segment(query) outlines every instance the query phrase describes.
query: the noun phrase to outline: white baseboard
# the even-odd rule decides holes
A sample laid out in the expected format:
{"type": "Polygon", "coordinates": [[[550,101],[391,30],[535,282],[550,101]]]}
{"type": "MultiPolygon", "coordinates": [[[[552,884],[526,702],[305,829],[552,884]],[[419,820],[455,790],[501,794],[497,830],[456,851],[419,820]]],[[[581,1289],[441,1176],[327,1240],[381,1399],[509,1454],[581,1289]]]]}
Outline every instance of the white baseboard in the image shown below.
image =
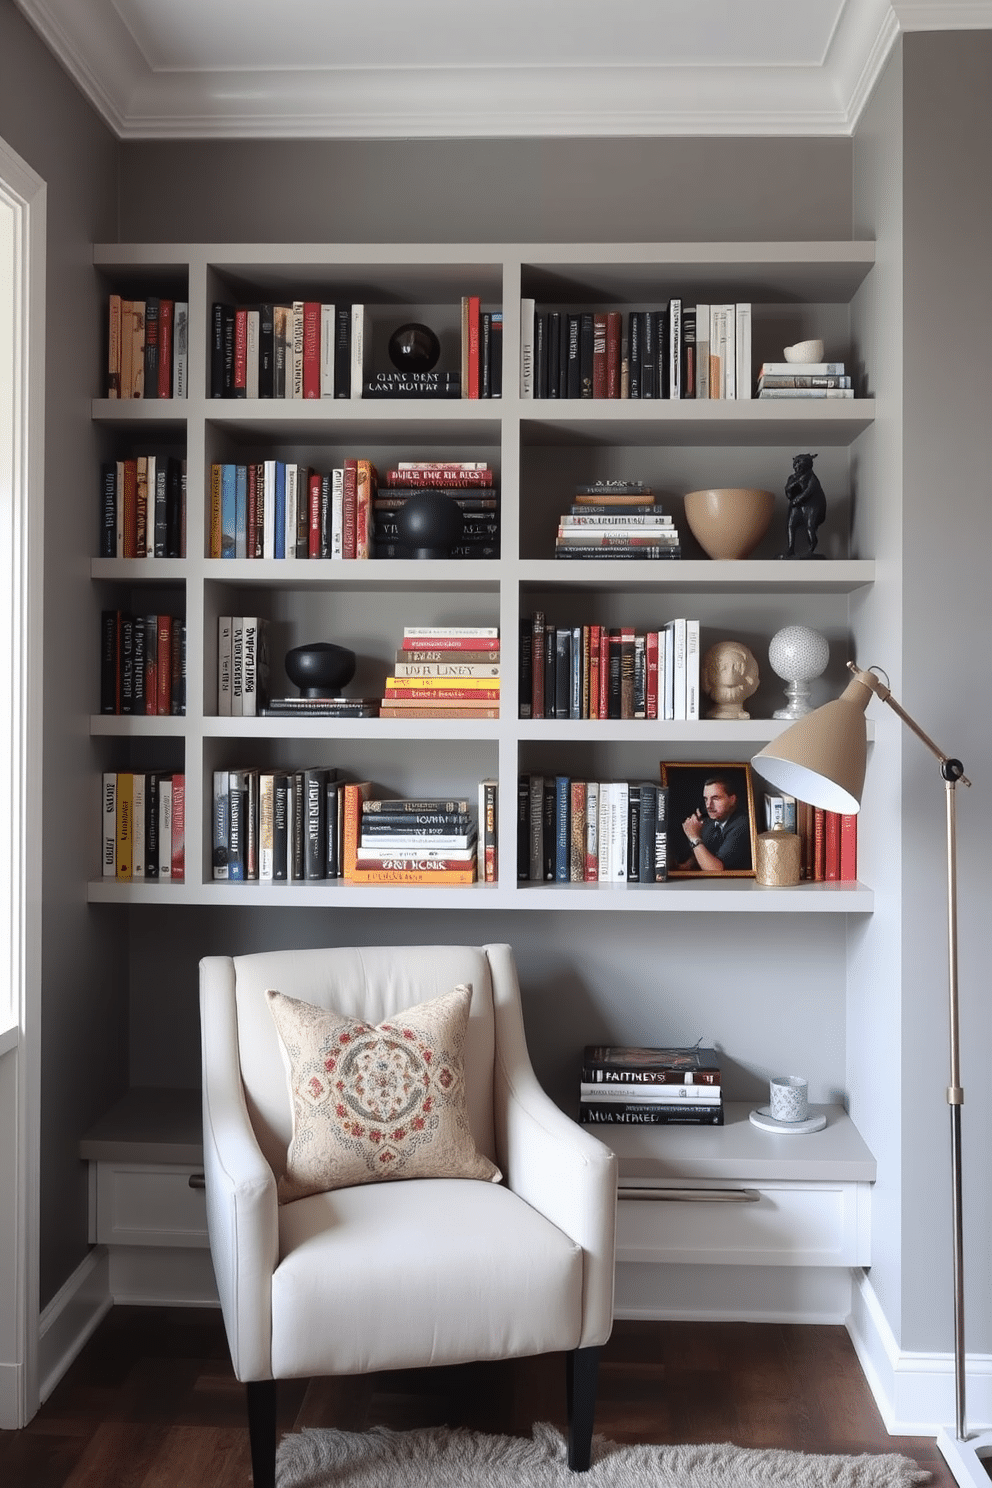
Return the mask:
{"type": "Polygon", "coordinates": [[[45,1401],[57,1385],[112,1304],[107,1251],[102,1247],[95,1247],[80,1264],[45,1308],[39,1319],[38,1371],[40,1401],[45,1401]]]}
{"type": "Polygon", "coordinates": [[[852,1273],[848,1268],[685,1265],[660,1265],[620,1262],[616,1268],[614,1316],[621,1319],[772,1322],[787,1323],[845,1324],[851,1311],[852,1273]]]}
{"type": "MultiPolygon", "coordinates": [[[[949,1353],[901,1351],[867,1275],[856,1279],[848,1328],[862,1368],[888,1432],[893,1435],[933,1436],[956,1419],[953,1354],[949,1353]]],[[[966,1362],[966,1425],[970,1431],[987,1431],[992,1421],[992,1356],[968,1355],[966,1362]]]]}
{"type": "Polygon", "coordinates": [[[22,1364],[0,1364],[0,1430],[10,1430],[18,1428],[22,1423],[20,1419],[22,1378],[24,1372],[22,1364]]]}
{"type": "Polygon", "coordinates": [[[200,1248],[125,1246],[111,1246],[109,1250],[109,1281],[112,1300],[118,1304],[158,1306],[218,1306],[218,1294],[209,1250],[200,1248]]]}

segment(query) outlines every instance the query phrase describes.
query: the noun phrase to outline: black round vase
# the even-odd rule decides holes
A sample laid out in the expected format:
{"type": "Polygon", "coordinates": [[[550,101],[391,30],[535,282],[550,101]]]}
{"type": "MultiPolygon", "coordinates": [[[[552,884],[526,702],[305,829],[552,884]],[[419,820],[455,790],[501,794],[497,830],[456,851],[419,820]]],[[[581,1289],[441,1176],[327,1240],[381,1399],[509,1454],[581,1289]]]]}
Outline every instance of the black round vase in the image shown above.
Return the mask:
{"type": "Polygon", "coordinates": [[[388,343],[388,352],[394,367],[403,372],[426,372],[432,370],[440,356],[440,341],[431,328],[421,323],[414,322],[402,325],[393,332],[388,343]]]}
{"type": "Polygon", "coordinates": [[[354,652],[332,643],[319,642],[299,646],[287,652],[284,663],[287,676],[292,683],[298,687],[302,698],[317,698],[339,696],[342,690],[353,678],[356,668],[356,657],[354,652]]]}
{"type": "Polygon", "coordinates": [[[399,542],[417,559],[448,558],[453,546],[460,541],[463,530],[463,519],[461,509],[453,499],[440,490],[426,490],[410,496],[396,514],[396,527],[399,542]]]}

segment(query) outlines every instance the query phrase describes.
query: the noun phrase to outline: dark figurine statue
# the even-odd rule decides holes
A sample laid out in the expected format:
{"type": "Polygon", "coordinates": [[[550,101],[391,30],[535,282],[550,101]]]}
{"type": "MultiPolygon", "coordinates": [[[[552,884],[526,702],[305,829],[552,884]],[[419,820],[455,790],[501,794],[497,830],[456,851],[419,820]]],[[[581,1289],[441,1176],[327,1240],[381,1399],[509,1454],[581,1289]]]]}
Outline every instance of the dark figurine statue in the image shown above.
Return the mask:
{"type": "Polygon", "coordinates": [[[814,454],[805,453],[795,455],[793,459],[793,471],[785,485],[785,493],[789,502],[788,531],[788,550],[779,556],[785,558],[814,557],[817,545],[817,533],[826,516],[826,498],[817,476],[813,471],[814,454]],[[805,530],[809,550],[804,554],[796,554],[796,541],[801,530],[805,530]]]}

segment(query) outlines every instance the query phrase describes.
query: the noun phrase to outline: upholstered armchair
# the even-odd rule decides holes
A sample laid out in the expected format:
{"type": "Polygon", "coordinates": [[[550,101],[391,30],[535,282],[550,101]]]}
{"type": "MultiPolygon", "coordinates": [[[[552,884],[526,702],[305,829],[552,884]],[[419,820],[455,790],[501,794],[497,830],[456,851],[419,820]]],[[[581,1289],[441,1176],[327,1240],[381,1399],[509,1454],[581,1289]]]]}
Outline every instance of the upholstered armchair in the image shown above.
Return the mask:
{"type": "Polygon", "coordinates": [[[210,1247],[235,1374],[246,1383],[254,1488],[274,1485],[277,1380],[565,1352],[570,1466],[579,1472],[589,1467],[599,1351],[612,1329],[616,1196],[615,1156],[561,1112],[539,1086],[527,1053],[516,970],[509,945],[339,948],[206,958],[201,963],[204,1158],[210,1247]]]}

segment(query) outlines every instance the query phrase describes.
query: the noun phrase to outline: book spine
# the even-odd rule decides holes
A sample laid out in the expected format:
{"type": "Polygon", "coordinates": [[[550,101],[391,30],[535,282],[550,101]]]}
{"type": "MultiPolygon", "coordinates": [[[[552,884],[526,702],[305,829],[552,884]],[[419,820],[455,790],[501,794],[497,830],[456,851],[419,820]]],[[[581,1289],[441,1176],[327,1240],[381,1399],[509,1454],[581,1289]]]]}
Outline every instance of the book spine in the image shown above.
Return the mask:
{"type": "Polygon", "coordinates": [[[212,877],[216,880],[227,880],[229,876],[228,864],[229,846],[229,774],[228,770],[215,770],[213,776],[212,877]]]}
{"type": "Polygon", "coordinates": [[[130,881],[132,877],[132,863],[133,841],[132,825],[133,805],[133,773],[123,772],[117,774],[116,795],[116,842],[115,846],[116,878],[120,881],[130,881]]]}
{"type": "Polygon", "coordinates": [[[722,1105],[711,1111],[708,1107],[690,1110],[679,1107],[671,1111],[659,1106],[636,1106],[580,1102],[579,1120],[581,1124],[666,1125],[724,1125],[724,1117],[722,1105]]]}
{"type": "Polygon", "coordinates": [[[159,851],[158,874],[160,881],[171,881],[172,875],[173,778],[169,775],[165,775],[160,778],[158,795],[159,807],[158,835],[159,851]]]}
{"type": "Polygon", "coordinates": [[[173,320],[173,398],[188,398],[188,302],[178,301],[174,303],[173,320]]]}
{"type": "Polygon", "coordinates": [[[102,776],[102,848],[101,852],[102,876],[108,878],[117,878],[117,803],[118,777],[116,773],[108,772],[102,776]]]}
{"type": "Polygon", "coordinates": [[[172,776],[172,826],[171,849],[171,877],[174,882],[183,882],[185,875],[185,773],[177,773],[172,776]]]}

